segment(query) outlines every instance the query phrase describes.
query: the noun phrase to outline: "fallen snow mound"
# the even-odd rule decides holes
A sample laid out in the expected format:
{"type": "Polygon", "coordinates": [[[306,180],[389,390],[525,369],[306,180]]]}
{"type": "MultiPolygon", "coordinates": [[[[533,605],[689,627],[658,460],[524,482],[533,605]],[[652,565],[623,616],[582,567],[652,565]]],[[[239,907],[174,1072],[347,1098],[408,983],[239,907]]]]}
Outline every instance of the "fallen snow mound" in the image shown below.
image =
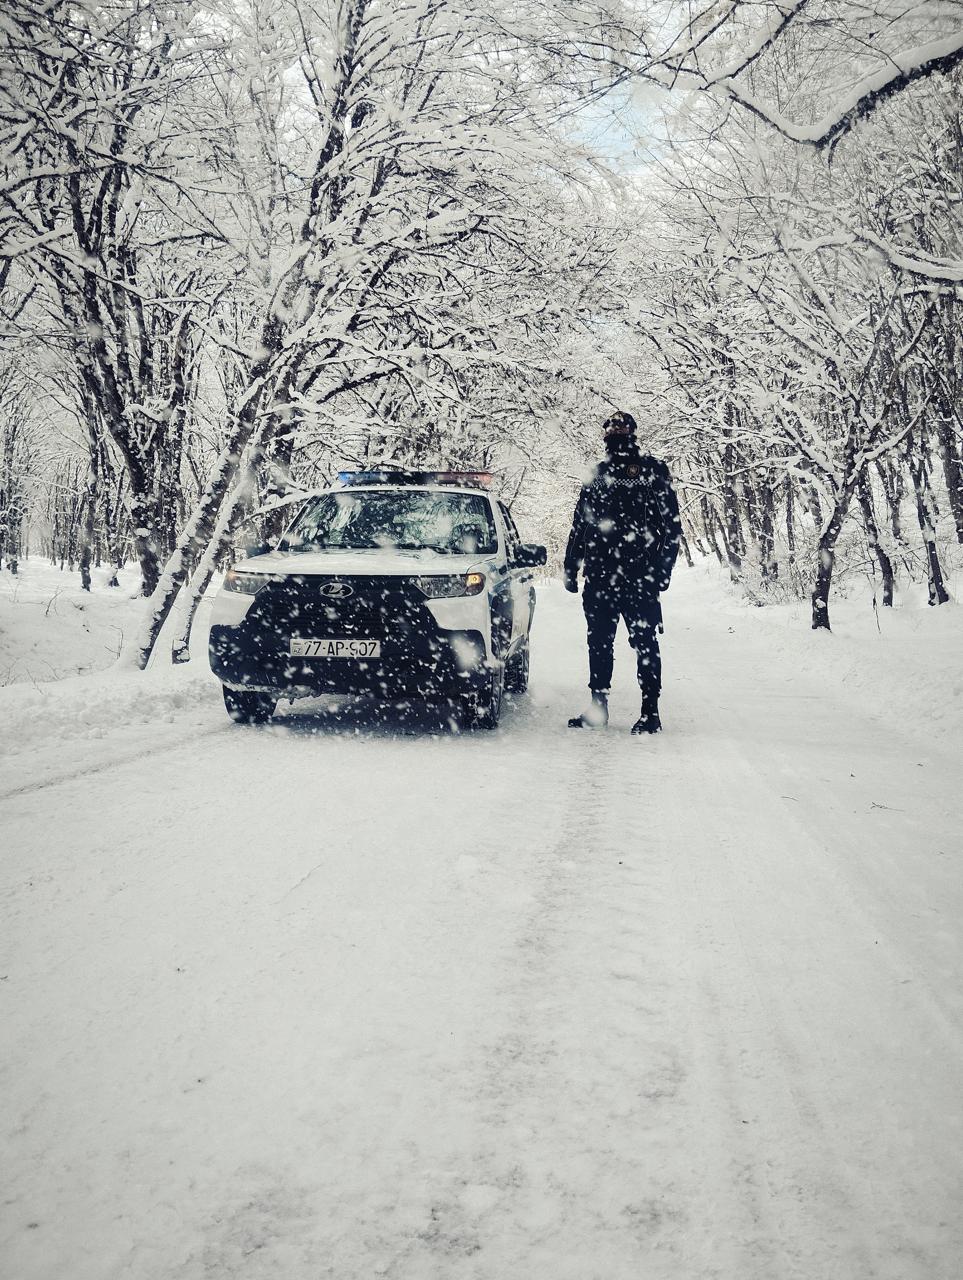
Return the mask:
{"type": "Polygon", "coordinates": [[[219,698],[219,687],[207,669],[193,665],[188,668],[171,668],[145,673],[112,671],[71,678],[43,685],[14,685],[0,690],[0,755],[14,754],[63,739],[98,739],[123,726],[169,724],[180,713],[205,705],[213,706],[219,698]]]}

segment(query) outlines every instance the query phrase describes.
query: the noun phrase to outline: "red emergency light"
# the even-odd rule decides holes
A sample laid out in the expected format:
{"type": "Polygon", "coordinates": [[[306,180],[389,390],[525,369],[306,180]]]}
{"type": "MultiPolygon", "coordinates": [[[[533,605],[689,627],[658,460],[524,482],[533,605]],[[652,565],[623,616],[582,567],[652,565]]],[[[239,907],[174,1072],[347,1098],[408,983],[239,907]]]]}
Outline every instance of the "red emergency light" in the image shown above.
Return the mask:
{"type": "Polygon", "coordinates": [[[378,485],[395,486],[441,486],[490,488],[493,480],[492,473],[485,471],[437,471],[405,472],[393,470],[371,470],[358,472],[344,471],[338,473],[338,482],[346,487],[378,485]]]}

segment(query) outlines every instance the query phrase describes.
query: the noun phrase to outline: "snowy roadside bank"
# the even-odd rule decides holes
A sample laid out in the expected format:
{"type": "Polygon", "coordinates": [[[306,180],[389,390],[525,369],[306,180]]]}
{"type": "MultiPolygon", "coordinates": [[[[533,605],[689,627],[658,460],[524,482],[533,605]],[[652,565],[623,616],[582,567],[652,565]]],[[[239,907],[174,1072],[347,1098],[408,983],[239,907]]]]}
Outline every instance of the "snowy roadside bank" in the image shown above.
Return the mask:
{"type": "Polygon", "coordinates": [[[72,739],[96,740],[125,726],[153,726],[171,721],[176,715],[219,702],[219,686],[202,662],[193,663],[188,666],[159,668],[146,673],[100,672],[37,685],[15,685],[0,690],[0,756],[17,753],[31,747],[72,739]]]}
{"type": "Polygon", "coordinates": [[[35,558],[22,564],[19,576],[0,573],[0,795],[62,776],[65,770],[97,770],[132,751],[154,750],[196,731],[221,725],[219,687],[205,663],[206,609],[202,609],[192,663],[179,667],[158,661],[146,673],[121,671],[115,664],[124,633],[135,625],[144,608],[143,598],[133,595],[138,579],[133,567],[122,571],[120,588],[107,587],[107,570],[95,571],[92,593],[81,592],[77,575],[35,558]]]}
{"type": "MultiPolygon", "coordinates": [[[[939,740],[963,729],[963,611],[956,603],[930,609],[923,588],[914,588],[901,599],[897,607],[874,612],[868,587],[832,601],[832,632],[813,632],[809,627],[809,601],[756,606],[728,582],[715,562],[704,562],[689,570],[680,565],[665,605],[668,653],[677,602],[691,627],[713,614],[728,622],[722,641],[749,648],[770,678],[777,674],[789,686],[801,680],[814,681],[837,705],[877,718],[882,726],[899,727],[921,740],[939,740]]],[[[954,601],[963,593],[962,572],[951,583],[954,601]]]]}
{"type": "Polygon", "coordinates": [[[0,690],[0,797],[30,786],[43,785],[68,773],[93,771],[108,766],[132,751],[135,755],[157,751],[197,733],[226,726],[218,685],[203,661],[195,661],[188,667],[166,667],[144,673],[99,672],[36,685],[12,685],[0,690]]]}
{"type": "Polygon", "coordinates": [[[133,565],[120,570],[118,587],[109,587],[110,571],[105,568],[92,570],[92,591],[83,592],[77,571],[61,570],[47,559],[35,557],[21,561],[17,576],[6,570],[0,571],[0,687],[16,684],[37,684],[108,669],[118,657],[125,636],[133,628],[143,609],[143,600],[135,594],[140,588],[140,573],[133,565]]]}

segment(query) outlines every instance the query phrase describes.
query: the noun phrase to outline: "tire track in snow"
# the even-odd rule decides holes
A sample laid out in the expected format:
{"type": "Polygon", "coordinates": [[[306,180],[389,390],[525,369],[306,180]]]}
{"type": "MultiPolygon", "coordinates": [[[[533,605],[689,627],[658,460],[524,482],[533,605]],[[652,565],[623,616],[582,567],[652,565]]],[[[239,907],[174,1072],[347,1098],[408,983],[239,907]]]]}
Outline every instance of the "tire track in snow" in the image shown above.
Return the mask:
{"type": "MultiPolygon", "coordinates": [[[[723,829],[717,833],[711,870],[678,848],[679,900],[691,903],[689,920],[683,922],[688,958],[693,1083],[690,1114],[681,1117],[681,1141],[702,1158],[702,1180],[696,1192],[703,1221],[692,1264],[692,1275],[750,1278],[836,1276],[825,1255],[826,1219],[816,1224],[810,1201],[822,1199],[845,1205],[838,1158],[827,1150],[813,1109],[799,1091],[799,1059],[760,982],[759,959],[745,944],[739,904],[731,905],[730,837],[723,829]],[[802,1133],[806,1168],[799,1160],[802,1133]]],[[[725,787],[714,786],[709,769],[700,780],[722,826],[732,776],[727,770],[725,787]]],[[[874,1274],[862,1268],[866,1252],[860,1249],[857,1267],[852,1256],[840,1279],[874,1274]]]]}
{"type": "Polygon", "coordinates": [[[465,1223],[472,1224],[479,1252],[465,1274],[493,1277],[582,1277],[595,1274],[602,1258],[606,1280],[655,1275],[677,1276],[677,1239],[687,1231],[689,1208],[669,1175],[675,1139],[671,1122],[685,1078],[675,1037],[664,1016],[671,981],[658,964],[665,867],[656,855],[660,833],[650,816],[625,819],[638,799],[640,743],[602,734],[592,739],[559,742],[553,790],[568,797],[558,831],[531,851],[526,874],[537,881],[535,900],[502,979],[500,1033],[487,1042],[484,1082],[475,1101],[476,1137],[472,1177],[461,1197],[447,1198],[442,1219],[447,1239],[466,1238],[465,1223]],[[480,1215],[476,1204],[490,1198],[480,1215]]]}
{"type": "MultiPolygon", "coordinates": [[[[716,708],[710,692],[721,680],[692,664],[694,689],[703,706],[702,805],[716,813],[716,849],[694,840],[679,865],[685,893],[697,906],[690,931],[704,1034],[697,1042],[702,1083],[697,1095],[710,1104],[705,1120],[729,1138],[762,1212],[757,1235],[780,1241],[784,1273],[798,1277],[831,1276],[844,1280],[931,1280],[956,1274],[945,1250],[947,1216],[954,1196],[931,1170],[903,1171],[913,1160],[914,1126],[933,1155],[949,1142],[911,1100],[918,1083],[896,1046],[912,1025],[922,1062],[945,1034],[909,1010],[883,946],[888,929],[877,860],[860,861],[867,838],[866,821],[855,814],[850,769],[825,778],[840,726],[825,699],[807,709],[806,735],[823,745],[815,759],[790,716],[783,722],[758,720],[766,676],[746,668],[727,669],[729,707],[716,708]],[[797,793],[820,801],[788,805],[781,797],[789,772],[797,778],[797,793]],[[884,1104],[886,1081],[894,1093],[884,1104]]],[[[894,767],[891,760],[873,757],[874,729],[851,732],[867,774],[880,787],[894,767]]],[[[952,1086],[922,1075],[918,1087],[933,1088],[951,1113],[952,1086]]],[[[946,1150],[935,1168],[952,1167],[953,1155],[946,1150]]],[[[947,1045],[946,1063],[958,1062],[947,1045]]]]}
{"type": "Polygon", "coordinates": [[[139,762],[148,757],[166,755],[189,749],[204,739],[230,732],[234,726],[220,725],[185,737],[180,737],[175,741],[166,745],[153,744],[139,750],[112,757],[84,767],[61,774],[44,778],[0,792],[0,800],[7,800],[32,794],[139,762]]]}

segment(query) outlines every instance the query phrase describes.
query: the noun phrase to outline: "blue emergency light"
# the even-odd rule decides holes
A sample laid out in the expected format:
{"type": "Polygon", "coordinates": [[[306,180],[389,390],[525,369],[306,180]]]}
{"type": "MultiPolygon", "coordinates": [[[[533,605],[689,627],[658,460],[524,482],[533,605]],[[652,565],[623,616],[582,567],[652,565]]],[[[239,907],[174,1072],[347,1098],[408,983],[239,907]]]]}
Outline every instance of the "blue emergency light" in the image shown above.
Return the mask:
{"type": "Polygon", "coordinates": [[[405,472],[393,470],[372,470],[368,471],[342,471],[338,473],[337,482],[345,487],[377,485],[402,486],[452,486],[486,488],[490,487],[493,479],[492,474],[486,471],[457,471],[405,472]]]}

